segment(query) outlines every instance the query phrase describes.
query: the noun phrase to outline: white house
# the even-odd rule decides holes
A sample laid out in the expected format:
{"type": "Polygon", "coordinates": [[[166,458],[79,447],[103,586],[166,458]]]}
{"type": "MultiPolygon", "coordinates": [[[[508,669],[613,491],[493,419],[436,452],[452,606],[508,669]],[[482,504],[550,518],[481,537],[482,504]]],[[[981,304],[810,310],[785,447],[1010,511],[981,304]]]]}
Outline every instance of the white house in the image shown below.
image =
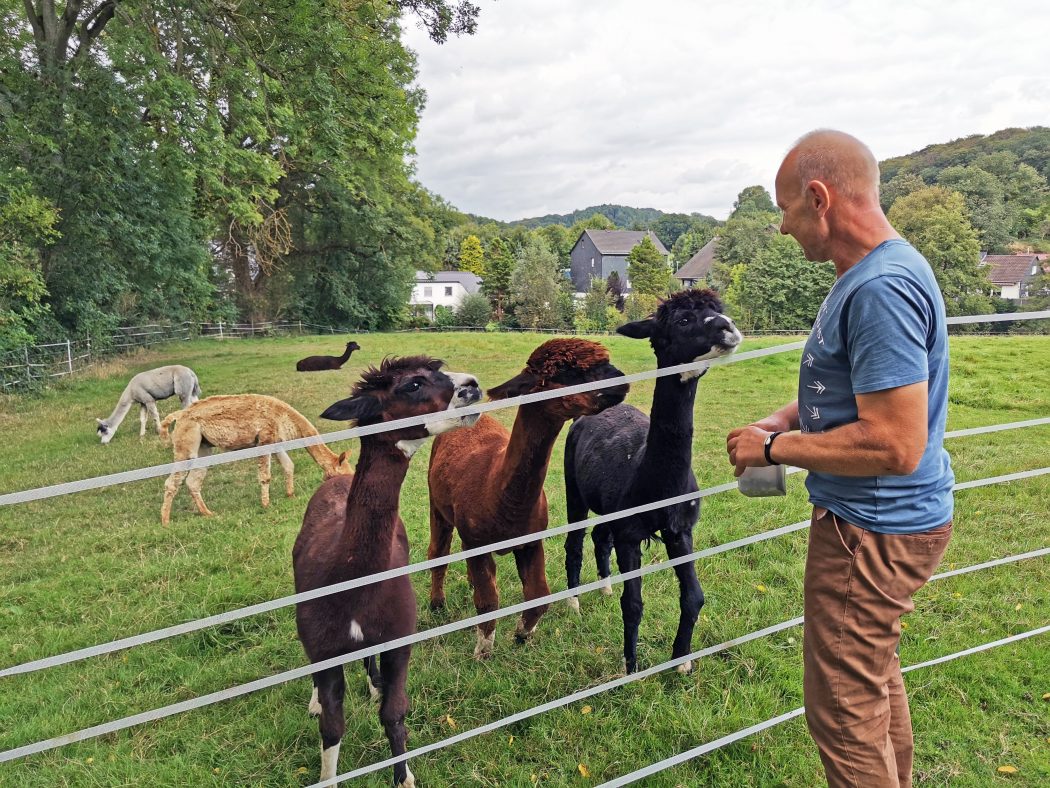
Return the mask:
{"type": "Polygon", "coordinates": [[[454,310],[457,309],[466,295],[479,292],[482,280],[474,274],[461,271],[440,271],[433,274],[418,270],[409,303],[424,312],[433,320],[436,307],[443,306],[454,310]]]}

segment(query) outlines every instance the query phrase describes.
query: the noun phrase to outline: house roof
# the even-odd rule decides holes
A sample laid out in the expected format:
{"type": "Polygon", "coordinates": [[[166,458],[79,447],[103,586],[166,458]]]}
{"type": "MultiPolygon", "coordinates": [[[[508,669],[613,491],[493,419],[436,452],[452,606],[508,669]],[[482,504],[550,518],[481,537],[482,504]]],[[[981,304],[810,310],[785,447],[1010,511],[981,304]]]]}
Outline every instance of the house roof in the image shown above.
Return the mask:
{"type": "Polygon", "coordinates": [[[432,284],[449,284],[456,283],[461,285],[469,293],[478,293],[483,280],[471,272],[457,271],[440,271],[432,273],[417,270],[415,282],[419,283],[432,284]]]}
{"type": "Polygon", "coordinates": [[[674,275],[678,280],[697,280],[702,278],[710,272],[714,264],[718,238],[716,235],[691,257],[674,275]]]}
{"type": "Polygon", "coordinates": [[[1036,254],[1014,255],[995,255],[989,254],[984,257],[983,264],[989,267],[987,275],[990,282],[996,285],[1012,285],[1021,283],[1032,277],[1033,267],[1038,266],[1038,260],[1036,254]]]}
{"type": "Polygon", "coordinates": [[[587,235],[601,254],[606,255],[626,255],[647,235],[649,236],[660,253],[666,256],[669,252],[656,235],[651,231],[594,230],[586,229],[580,237],[587,235]]]}

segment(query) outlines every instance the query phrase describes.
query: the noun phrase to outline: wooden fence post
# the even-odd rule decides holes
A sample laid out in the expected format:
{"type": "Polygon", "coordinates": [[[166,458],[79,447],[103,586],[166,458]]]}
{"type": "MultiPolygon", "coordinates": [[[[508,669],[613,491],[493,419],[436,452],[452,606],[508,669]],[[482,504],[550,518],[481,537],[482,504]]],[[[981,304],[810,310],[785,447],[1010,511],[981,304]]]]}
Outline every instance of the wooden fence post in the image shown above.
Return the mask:
{"type": "Polygon", "coordinates": [[[31,367],[30,363],[29,358],[28,346],[24,346],[24,351],[25,361],[27,372],[27,385],[32,385],[32,376],[31,367]]]}
{"type": "Polygon", "coordinates": [[[223,337],[223,325],[221,320],[220,319],[218,326],[219,324],[219,338],[222,339],[223,337]]]}
{"type": "Polygon", "coordinates": [[[71,354],[71,345],[70,341],[67,336],[66,344],[67,354],[67,358],[68,374],[72,375],[73,371],[72,359],[71,354]]]}

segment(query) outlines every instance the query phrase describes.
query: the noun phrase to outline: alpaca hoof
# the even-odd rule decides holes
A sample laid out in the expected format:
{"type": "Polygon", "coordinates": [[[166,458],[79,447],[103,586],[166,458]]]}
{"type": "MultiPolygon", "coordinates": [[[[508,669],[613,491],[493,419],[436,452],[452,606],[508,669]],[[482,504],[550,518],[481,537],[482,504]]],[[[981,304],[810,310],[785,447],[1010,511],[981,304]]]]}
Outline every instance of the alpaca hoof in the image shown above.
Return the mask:
{"type": "Polygon", "coordinates": [[[693,670],[693,664],[692,660],[691,660],[677,666],[676,669],[680,674],[686,675],[691,674],[693,670]]]}
{"type": "Polygon", "coordinates": [[[430,600],[430,611],[436,611],[444,609],[446,602],[444,598],[435,598],[430,600]]]}
{"type": "Polygon", "coordinates": [[[370,676],[366,676],[367,683],[370,699],[374,702],[380,702],[382,698],[382,691],[374,685],[370,676]]]}
{"type": "Polygon", "coordinates": [[[406,763],[406,776],[403,782],[398,784],[397,788],[417,788],[417,784],[414,776],[408,768],[406,763]]]}
{"type": "Polygon", "coordinates": [[[611,596],[615,593],[611,583],[608,578],[603,578],[604,582],[600,587],[600,591],[602,595],[607,596],[611,596]]]}
{"type": "Polygon", "coordinates": [[[308,709],[310,716],[316,717],[321,715],[322,711],[322,707],[319,701],[318,692],[316,686],[313,690],[309,703],[308,709]]]}
{"type": "Polygon", "coordinates": [[[494,646],[494,632],[487,637],[480,630],[477,634],[477,641],[474,653],[474,658],[480,660],[489,658],[492,654],[494,646]]]}
{"type": "Polygon", "coordinates": [[[568,605],[577,615],[581,614],[579,599],[578,597],[571,597],[566,600],[568,605]]]}
{"type": "Polygon", "coordinates": [[[516,642],[520,644],[524,643],[532,637],[536,629],[537,624],[533,624],[531,628],[527,628],[523,620],[519,620],[516,628],[515,635],[516,642]]]}

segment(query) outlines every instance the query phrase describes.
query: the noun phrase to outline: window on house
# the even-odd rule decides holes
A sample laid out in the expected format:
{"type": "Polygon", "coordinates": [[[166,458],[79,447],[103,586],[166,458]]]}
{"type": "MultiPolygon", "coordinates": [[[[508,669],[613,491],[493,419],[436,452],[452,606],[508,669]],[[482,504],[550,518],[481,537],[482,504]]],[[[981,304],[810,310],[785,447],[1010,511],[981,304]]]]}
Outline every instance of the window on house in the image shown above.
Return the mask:
{"type": "Polygon", "coordinates": [[[443,289],[446,297],[451,297],[453,294],[453,289],[451,286],[447,286],[443,289]]]}
{"type": "Polygon", "coordinates": [[[424,298],[428,298],[432,297],[432,287],[424,287],[423,290],[423,296],[424,298]]]}

